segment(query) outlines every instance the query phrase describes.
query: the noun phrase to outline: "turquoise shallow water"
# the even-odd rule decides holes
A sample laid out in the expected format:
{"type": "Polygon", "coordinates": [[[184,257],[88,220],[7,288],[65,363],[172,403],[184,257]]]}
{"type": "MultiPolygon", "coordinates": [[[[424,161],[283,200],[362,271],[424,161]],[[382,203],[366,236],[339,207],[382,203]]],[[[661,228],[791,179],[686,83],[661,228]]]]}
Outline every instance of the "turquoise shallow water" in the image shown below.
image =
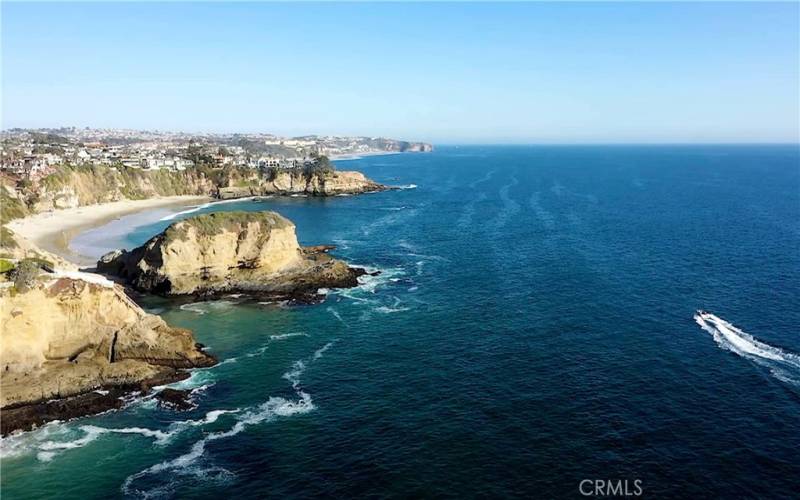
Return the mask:
{"type": "MultiPolygon", "coordinates": [[[[399,497],[479,497],[576,496],[581,479],[641,479],[645,496],[739,496],[794,497],[800,485],[800,155],[790,146],[598,147],[471,147],[441,147],[435,153],[376,157],[339,163],[339,168],[361,169],[374,179],[410,189],[354,197],[273,199],[214,205],[199,210],[276,210],[295,221],[302,244],[337,243],[336,256],[383,271],[356,289],[332,292],[322,305],[287,308],[242,302],[242,297],[192,305],[149,298],[144,305],[175,325],[189,327],[223,362],[215,368],[198,371],[181,386],[195,388],[196,409],[182,414],[156,408],[151,401],[134,401],[126,410],[46,428],[3,442],[2,487],[5,498],[106,498],[120,495],[182,498],[352,496],[399,497]],[[699,307],[736,326],[709,320],[704,331],[692,316],[699,307]]],[[[141,243],[170,223],[165,211],[131,217],[78,238],[74,247],[88,253],[141,243]]]]}

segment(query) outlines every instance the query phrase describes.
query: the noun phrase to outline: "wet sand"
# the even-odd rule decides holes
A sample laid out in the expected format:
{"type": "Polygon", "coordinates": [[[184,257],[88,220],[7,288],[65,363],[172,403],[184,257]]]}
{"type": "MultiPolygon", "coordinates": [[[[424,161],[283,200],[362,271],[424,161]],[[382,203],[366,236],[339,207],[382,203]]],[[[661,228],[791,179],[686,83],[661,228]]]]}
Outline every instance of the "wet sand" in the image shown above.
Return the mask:
{"type": "Polygon", "coordinates": [[[141,200],[127,200],[40,213],[10,222],[7,226],[16,233],[44,250],[58,255],[67,260],[82,266],[93,265],[95,261],[70,249],[69,244],[72,239],[81,232],[104,225],[123,216],[156,208],[179,208],[211,201],[211,198],[202,196],[174,196],[141,200]]]}

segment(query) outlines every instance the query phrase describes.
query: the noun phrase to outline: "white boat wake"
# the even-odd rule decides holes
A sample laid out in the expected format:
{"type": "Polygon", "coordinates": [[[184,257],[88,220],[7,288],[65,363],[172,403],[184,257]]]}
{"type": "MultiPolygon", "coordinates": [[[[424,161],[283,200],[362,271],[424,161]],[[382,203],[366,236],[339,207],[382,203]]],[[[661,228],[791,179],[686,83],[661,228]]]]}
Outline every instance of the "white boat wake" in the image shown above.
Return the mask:
{"type": "Polygon", "coordinates": [[[795,386],[800,386],[800,356],[757,340],[754,337],[715,315],[704,311],[697,311],[694,316],[695,321],[704,330],[710,333],[719,347],[725,349],[754,362],[769,369],[773,376],[782,381],[795,386]]]}

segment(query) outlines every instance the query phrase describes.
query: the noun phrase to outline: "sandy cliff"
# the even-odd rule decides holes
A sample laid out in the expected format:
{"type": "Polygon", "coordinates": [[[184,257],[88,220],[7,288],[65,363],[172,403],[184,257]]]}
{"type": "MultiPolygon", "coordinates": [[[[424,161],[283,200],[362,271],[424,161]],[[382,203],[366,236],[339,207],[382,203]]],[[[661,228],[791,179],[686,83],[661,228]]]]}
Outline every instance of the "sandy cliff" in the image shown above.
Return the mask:
{"type": "Polygon", "coordinates": [[[22,292],[6,281],[0,291],[0,338],[2,434],[48,421],[98,412],[121,405],[119,397],[124,391],[183,378],[180,369],[213,365],[215,359],[201,351],[188,330],[170,327],[161,318],[146,313],[128,298],[120,287],[97,275],[59,271],[40,276],[35,288],[22,292]]]}
{"type": "Polygon", "coordinates": [[[266,178],[256,181],[250,179],[245,182],[230,183],[231,185],[219,188],[218,197],[224,199],[248,196],[269,195],[285,195],[300,194],[314,196],[331,196],[347,194],[357,194],[381,191],[389,188],[365,177],[362,173],[355,171],[337,171],[323,175],[306,175],[300,171],[285,170],[276,172],[272,178],[266,178]]]}
{"type": "Polygon", "coordinates": [[[71,208],[123,200],[135,200],[184,195],[208,196],[226,199],[246,196],[276,194],[281,195],[304,194],[316,196],[331,196],[341,194],[356,194],[383,190],[388,188],[369,179],[359,172],[350,171],[315,173],[306,172],[301,169],[277,170],[270,174],[265,174],[256,169],[228,167],[217,169],[206,168],[172,172],[164,170],[148,171],[133,169],[101,167],[72,167],[60,166],[55,173],[26,186],[8,185],[9,179],[0,179],[0,203],[3,207],[0,222],[4,223],[10,220],[52,210],[71,208]]]}
{"type": "Polygon", "coordinates": [[[365,271],[350,267],[324,253],[328,248],[301,248],[297,242],[294,223],[276,213],[266,212],[220,212],[198,216],[175,223],[140,247],[129,252],[117,251],[104,256],[98,263],[98,271],[121,277],[139,290],[167,295],[192,295],[211,296],[223,293],[242,292],[270,299],[292,299],[300,301],[315,301],[318,288],[348,287],[357,285],[357,277],[365,271]]]}

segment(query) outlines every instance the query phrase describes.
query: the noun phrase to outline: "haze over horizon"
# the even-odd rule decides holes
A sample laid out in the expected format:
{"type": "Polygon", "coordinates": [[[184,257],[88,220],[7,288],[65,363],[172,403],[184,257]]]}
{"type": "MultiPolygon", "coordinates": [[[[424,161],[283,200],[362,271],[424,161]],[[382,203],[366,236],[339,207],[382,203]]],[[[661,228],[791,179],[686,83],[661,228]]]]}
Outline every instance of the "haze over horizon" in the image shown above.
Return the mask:
{"type": "Polygon", "coordinates": [[[2,128],[32,128],[65,126],[229,133],[265,132],[283,135],[344,135],[381,136],[445,144],[468,143],[618,143],[799,142],[800,131],[800,4],[389,4],[70,4],[2,3],[2,128]]]}

